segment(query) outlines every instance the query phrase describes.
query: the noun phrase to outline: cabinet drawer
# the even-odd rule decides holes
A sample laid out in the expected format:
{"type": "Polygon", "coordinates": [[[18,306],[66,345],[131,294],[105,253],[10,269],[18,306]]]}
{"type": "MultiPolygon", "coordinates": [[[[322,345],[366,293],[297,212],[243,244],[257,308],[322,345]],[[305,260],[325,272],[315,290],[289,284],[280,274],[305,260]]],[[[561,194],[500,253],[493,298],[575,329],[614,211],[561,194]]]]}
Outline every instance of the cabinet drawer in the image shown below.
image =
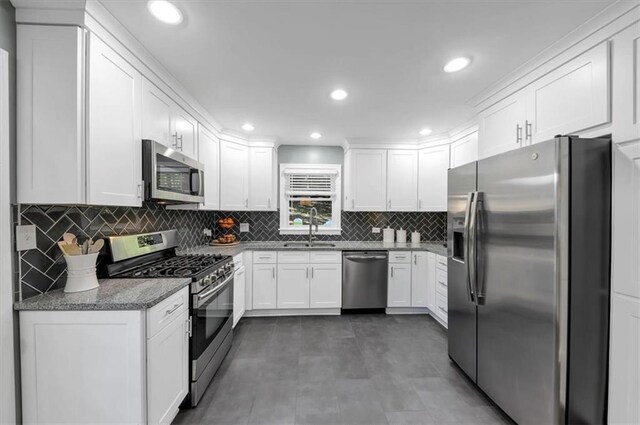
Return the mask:
{"type": "Polygon", "coordinates": [[[187,286],[177,293],[162,301],[148,310],[146,316],[147,339],[151,338],[176,318],[180,316],[184,311],[188,311],[189,305],[189,287],[187,286]]]}
{"type": "Polygon", "coordinates": [[[447,321],[448,313],[448,301],[447,297],[439,293],[437,294],[436,295],[436,313],[442,320],[446,322],[447,321]]]}
{"type": "Polygon", "coordinates": [[[315,252],[310,252],[310,262],[314,264],[337,264],[341,263],[342,255],[341,251],[319,251],[315,252]]]}
{"type": "Polygon", "coordinates": [[[254,251],[253,258],[253,264],[272,264],[277,262],[277,256],[276,251],[254,251]]]}
{"type": "Polygon", "coordinates": [[[308,264],[310,260],[310,253],[307,251],[279,251],[277,254],[277,259],[279,264],[308,264]]]}
{"type": "Polygon", "coordinates": [[[410,251],[393,251],[389,252],[389,262],[392,263],[410,263],[412,258],[411,253],[410,251]]]}
{"type": "Polygon", "coordinates": [[[436,255],[436,267],[446,272],[447,270],[447,257],[438,255],[436,255]]]}
{"type": "Polygon", "coordinates": [[[448,289],[448,283],[447,272],[443,271],[440,269],[436,269],[436,288],[439,293],[441,293],[446,296],[448,289]]]}

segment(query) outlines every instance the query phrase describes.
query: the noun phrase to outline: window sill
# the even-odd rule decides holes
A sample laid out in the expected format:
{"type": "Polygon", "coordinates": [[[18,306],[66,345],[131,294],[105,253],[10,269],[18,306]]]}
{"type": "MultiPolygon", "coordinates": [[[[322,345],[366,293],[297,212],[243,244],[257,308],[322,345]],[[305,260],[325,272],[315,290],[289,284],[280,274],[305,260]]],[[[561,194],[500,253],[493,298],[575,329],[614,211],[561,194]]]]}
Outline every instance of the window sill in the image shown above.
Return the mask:
{"type": "MultiPolygon", "coordinates": [[[[309,227],[303,227],[301,228],[280,228],[279,231],[280,235],[309,235],[309,227]]],[[[341,235],[341,228],[334,228],[326,229],[320,228],[316,231],[314,227],[314,234],[319,235],[341,235]]]]}

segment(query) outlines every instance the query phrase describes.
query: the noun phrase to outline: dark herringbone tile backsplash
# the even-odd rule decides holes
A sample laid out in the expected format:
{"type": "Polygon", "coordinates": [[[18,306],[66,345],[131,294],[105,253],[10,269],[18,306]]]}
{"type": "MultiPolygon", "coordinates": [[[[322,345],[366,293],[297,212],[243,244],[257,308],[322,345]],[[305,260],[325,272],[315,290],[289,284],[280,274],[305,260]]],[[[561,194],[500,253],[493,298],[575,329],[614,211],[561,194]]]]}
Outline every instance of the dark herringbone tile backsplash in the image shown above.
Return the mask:
{"type": "MultiPolygon", "coordinates": [[[[22,224],[34,224],[37,229],[37,249],[20,252],[19,259],[21,268],[20,279],[22,297],[26,298],[55,289],[63,287],[66,279],[66,265],[56,244],[65,232],[91,237],[95,239],[109,236],[172,229],[178,229],[180,246],[184,248],[194,247],[208,242],[208,238],[203,236],[203,228],[214,228],[214,236],[219,235],[215,221],[222,217],[233,217],[238,225],[231,230],[243,241],[290,240],[303,240],[305,235],[279,235],[279,212],[215,212],[176,210],[168,210],[156,204],[147,203],[141,208],[110,207],[64,206],[55,205],[49,206],[21,205],[18,215],[22,224]],[[239,223],[249,223],[250,233],[239,233],[239,223]]],[[[410,232],[416,230],[421,233],[423,241],[444,241],[446,229],[446,213],[386,213],[342,212],[342,235],[320,236],[325,240],[360,240],[369,241],[382,240],[382,234],[371,234],[371,227],[404,228],[410,232]]]]}

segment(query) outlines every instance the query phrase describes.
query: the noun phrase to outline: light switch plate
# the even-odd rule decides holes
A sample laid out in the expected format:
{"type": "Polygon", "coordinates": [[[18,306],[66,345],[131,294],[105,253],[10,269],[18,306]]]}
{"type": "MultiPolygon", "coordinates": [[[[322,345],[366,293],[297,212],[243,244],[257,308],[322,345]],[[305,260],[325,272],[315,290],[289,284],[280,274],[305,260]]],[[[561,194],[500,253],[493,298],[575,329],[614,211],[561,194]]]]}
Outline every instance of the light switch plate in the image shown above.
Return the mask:
{"type": "Polygon", "coordinates": [[[243,233],[249,232],[249,223],[240,223],[240,232],[243,233]]]}
{"type": "Polygon", "coordinates": [[[16,251],[22,251],[36,249],[36,225],[21,225],[16,227],[16,251]]]}
{"type": "Polygon", "coordinates": [[[372,233],[377,234],[379,234],[381,231],[382,230],[378,227],[372,227],[372,233]]]}

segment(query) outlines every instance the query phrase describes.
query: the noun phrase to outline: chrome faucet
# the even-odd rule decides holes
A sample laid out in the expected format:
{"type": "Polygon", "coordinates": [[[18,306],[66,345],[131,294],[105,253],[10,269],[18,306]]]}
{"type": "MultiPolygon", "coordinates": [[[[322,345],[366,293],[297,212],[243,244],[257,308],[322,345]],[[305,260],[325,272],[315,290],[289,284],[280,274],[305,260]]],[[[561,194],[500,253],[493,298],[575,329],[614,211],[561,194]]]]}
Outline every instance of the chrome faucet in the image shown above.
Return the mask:
{"type": "MultiPolygon", "coordinates": [[[[318,214],[316,207],[311,207],[309,211],[309,245],[311,245],[312,244],[314,239],[316,239],[314,235],[313,234],[313,228],[314,224],[313,223],[313,218],[315,214],[316,219],[318,214]]],[[[318,230],[318,226],[316,223],[315,227],[316,233],[318,230]]]]}

